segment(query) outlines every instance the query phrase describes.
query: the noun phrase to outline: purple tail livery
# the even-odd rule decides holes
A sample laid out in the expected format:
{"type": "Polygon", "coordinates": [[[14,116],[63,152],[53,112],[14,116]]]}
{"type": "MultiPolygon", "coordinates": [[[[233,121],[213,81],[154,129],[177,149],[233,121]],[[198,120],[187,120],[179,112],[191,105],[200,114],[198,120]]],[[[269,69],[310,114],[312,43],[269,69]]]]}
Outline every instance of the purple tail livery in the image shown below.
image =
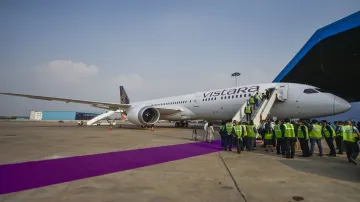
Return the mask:
{"type": "Polygon", "coordinates": [[[130,102],[130,100],[126,92],[124,87],[122,86],[120,86],[120,104],[129,104],[130,102]]]}

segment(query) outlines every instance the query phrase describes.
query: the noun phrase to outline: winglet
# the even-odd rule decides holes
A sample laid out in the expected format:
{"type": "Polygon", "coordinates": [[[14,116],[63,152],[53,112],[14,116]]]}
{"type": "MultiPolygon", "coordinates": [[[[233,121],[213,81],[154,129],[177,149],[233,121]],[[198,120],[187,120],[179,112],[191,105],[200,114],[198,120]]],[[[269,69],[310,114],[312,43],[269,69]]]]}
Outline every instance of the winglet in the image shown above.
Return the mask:
{"type": "Polygon", "coordinates": [[[120,104],[130,104],[130,100],[126,92],[124,87],[122,86],[120,86],[120,104]]]}

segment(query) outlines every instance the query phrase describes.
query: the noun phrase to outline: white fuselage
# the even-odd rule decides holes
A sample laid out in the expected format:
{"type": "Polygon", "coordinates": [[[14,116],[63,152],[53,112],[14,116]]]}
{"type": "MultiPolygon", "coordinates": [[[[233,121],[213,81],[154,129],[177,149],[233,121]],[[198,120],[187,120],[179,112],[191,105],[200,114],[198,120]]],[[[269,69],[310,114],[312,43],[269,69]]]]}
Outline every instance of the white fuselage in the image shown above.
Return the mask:
{"type": "Polygon", "coordinates": [[[169,115],[160,114],[160,119],[167,120],[192,120],[196,119],[215,120],[227,120],[232,118],[243,104],[248,100],[250,95],[258,91],[260,95],[265,92],[265,89],[274,88],[280,85],[285,102],[276,102],[270,112],[271,115],[280,119],[287,118],[308,118],[330,116],[348,111],[351,107],[349,103],[341,98],[330,93],[319,92],[316,87],[301,84],[289,83],[267,83],[265,84],[258,84],[242,86],[196,93],[140,102],[132,103],[133,106],[150,106],[171,109],[180,109],[181,112],[169,115]]]}

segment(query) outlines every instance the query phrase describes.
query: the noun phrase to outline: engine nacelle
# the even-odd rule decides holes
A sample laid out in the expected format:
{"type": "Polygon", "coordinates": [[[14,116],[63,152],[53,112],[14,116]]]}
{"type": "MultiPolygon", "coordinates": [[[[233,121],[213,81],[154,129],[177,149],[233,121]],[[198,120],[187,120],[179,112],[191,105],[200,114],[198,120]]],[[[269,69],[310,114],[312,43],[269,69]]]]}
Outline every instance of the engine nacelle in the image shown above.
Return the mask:
{"type": "Polygon", "coordinates": [[[158,109],[148,106],[142,106],[138,107],[131,107],[131,108],[127,110],[127,117],[129,121],[135,124],[142,125],[151,125],[155,123],[159,120],[160,116],[160,111],[159,113],[158,109]]]}

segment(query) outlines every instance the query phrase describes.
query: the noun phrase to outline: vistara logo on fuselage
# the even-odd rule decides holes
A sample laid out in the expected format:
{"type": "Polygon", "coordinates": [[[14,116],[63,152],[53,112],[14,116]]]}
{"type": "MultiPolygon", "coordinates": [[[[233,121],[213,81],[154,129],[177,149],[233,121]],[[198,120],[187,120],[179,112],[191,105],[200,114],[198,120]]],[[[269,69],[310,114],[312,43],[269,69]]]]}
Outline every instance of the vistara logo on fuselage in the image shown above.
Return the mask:
{"type": "Polygon", "coordinates": [[[252,86],[248,87],[244,87],[229,89],[220,90],[207,93],[204,93],[204,98],[209,97],[214,97],[228,95],[233,95],[241,93],[249,93],[258,91],[260,87],[258,86],[252,86]]]}

